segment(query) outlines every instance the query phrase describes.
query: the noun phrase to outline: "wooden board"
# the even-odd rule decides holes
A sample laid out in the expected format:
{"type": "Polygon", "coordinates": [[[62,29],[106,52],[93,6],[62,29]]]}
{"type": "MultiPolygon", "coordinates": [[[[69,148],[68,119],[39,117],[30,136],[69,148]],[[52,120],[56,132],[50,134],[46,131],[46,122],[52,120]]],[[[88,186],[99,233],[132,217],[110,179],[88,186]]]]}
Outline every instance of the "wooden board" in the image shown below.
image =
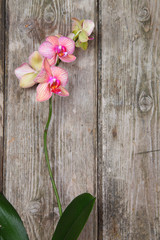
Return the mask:
{"type": "MultiPolygon", "coordinates": [[[[83,0],[80,4],[75,0],[57,0],[53,1],[49,0],[31,0],[27,1],[23,0],[7,0],[7,36],[8,40],[7,53],[8,51],[7,61],[6,94],[5,145],[5,155],[4,192],[6,196],[16,208],[23,219],[30,239],[34,240],[39,239],[51,239],[51,237],[58,219],[58,209],[56,201],[47,172],[43,150],[43,132],[48,116],[48,102],[42,103],[35,102],[36,88],[25,90],[19,88],[18,81],[14,74],[14,69],[24,62],[28,60],[27,58],[39,45],[47,35],[60,33],[67,35],[70,31],[71,21],[71,17],[88,18],[95,20],[96,16],[94,4],[90,4],[89,0],[83,0]]],[[[83,192],[89,192],[96,196],[96,84],[96,51],[95,42],[92,42],[87,52],[76,50],[77,61],[72,64],[61,64],[61,66],[68,70],[70,80],[68,87],[70,93],[70,97],[66,98],[55,97],[53,101],[53,115],[49,131],[48,142],[49,154],[51,161],[52,167],[64,209],[74,197],[83,192]]],[[[95,208],[87,226],[79,239],[87,240],[96,238],[96,210],[95,208]]]]}
{"type": "Polygon", "coordinates": [[[99,192],[99,206],[103,205],[103,214],[100,218],[101,226],[99,232],[99,239],[111,240],[116,240],[120,239],[127,240],[156,240],[160,238],[160,217],[159,213],[160,199],[160,133],[159,129],[160,123],[159,105],[160,95],[160,86],[159,82],[160,76],[160,2],[158,1],[136,0],[132,1],[124,0],[123,1],[113,0],[108,1],[102,0],[100,3],[100,8],[102,12],[100,29],[102,36],[102,73],[102,86],[99,90],[99,105],[101,108],[99,120],[101,135],[98,140],[101,141],[99,156],[102,156],[99,167],[99,173],[101,185],[99,192]]]}
{"type": "Polygon", "coordinates": [[[4,193],[18,211],[23,219],[29,235],[30,239],[50,239],[58,219],[58,208],[46,167],[43,149],[43,132],[48,114],[48,103],[35,103],[36,87],[26,90],[20,89],[13,70],[27,60],[28,56],[37,48],[47,35],[60,33],[66,35],[71,31],[71,17],[89,18],[97,22],[96,36],[95,41],[91,42],[87,52],[76,50],[77,61],[72,64],[61,64],[61,66],[68,70],[70,80],[68,86],[70,97],[66,98],[55,97],[53,101],[53,115],[49,131],[48,142],[49,153],[52,167],[64,209],[69,202],[77,195],[83,192],[89,192],[97,196],[98,214],[95,208],[84,230],[79,239],[88,240],[96,239],[101,240],[156,240],[160,238],[160,218],[159,214],[160,196],[160,138],[159,134],[160,118],[159,112],[160,88],[159,80],[160,76],[160,2],[152,0],[136,0],[132,1],[104,0],[91,1],[87,0],[54,0],[33,1],[15,0],[6,0],[6,20],[4,10],[5,1],[0,3],[0,48],[1,52],[0,61],[0,181],[2,184],[2,159],[4,154],[4,164],[3,183],[4,193]],[[6,38],[4,41],[4,27],[6,21],[6,38]],[[5,136],[3,140],[3,126],[5,122],[5,136]],[[5,65],[5,87],[4,84],[4,67],[5,65]],[[6,55],[4,61],[4,47],[6,55]],[[5,119],[3,115],[5,105],[5,119]]]}
{"type": "Polygon", "coordinates": [[[1,1],[0,4],[0,54],[1,52],[0,57],[0,192],[2,191],[2,187],[3,175],[2,171],[3,167],[3,151],[4,147],[3,134],[3,123],[4,119],[3,117],[4,111],[4,88],[5,90],[4,83],[4,66],[5,64],[4,59],[4,55],[5,47],[4,49],[5,43],[5,30],[4,26],[5,22],[5,9],[4,2],[1,1]]]}

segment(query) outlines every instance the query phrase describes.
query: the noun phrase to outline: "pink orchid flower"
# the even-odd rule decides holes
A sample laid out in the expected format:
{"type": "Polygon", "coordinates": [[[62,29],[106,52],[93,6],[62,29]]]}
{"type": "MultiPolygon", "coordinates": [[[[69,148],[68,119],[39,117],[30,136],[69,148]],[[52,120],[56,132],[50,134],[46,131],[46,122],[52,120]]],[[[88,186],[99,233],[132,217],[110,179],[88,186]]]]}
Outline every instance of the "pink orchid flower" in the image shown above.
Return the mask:
{"type": "Polygon", "coordinates": [[[47,59],[45,57],[44,62],[44,68],[47,74],[45,80],[42,78],[38,78],[37,82],[40,83],[37,88],[37,95],[36,99],[40,102],[48,100],[52,95],[54,93],[60,96],[69,96],[69,95],[68,91],[64,88],[66,85],[68,81],[68,73],[63,69],[58,67],[52,66],[50,66],[47,59]]]}
{"type": "Polygon", "coordinates": [[[72,55],[75,49],[75,42],[71,39],[67,37],[59,36],[61,37],[54,36],[51,36],[47,37],[45,42],[44,42],[40,45],[39,50],[40,54],[48,59],[50,65],[55,65],[57,61],[58,56],[59,57],[61,61],[69,63],[75,61],[76,57],[73,55],[72,55]]]}
{"type": "Polygon", "coordinates": [[[20,81],[20,87],[24,88],[28,88],[31,87],[36,84],[36,78],[37,80],[40,76],[40,74],[42,79],[42,74],[44,79],[44,75],[41,71],[43,63],[43,59],[41,55],[40,55],[38,51],[36,51],[32,53],[32,54],[29,58],[29,64],[27,63],[22,64],[21,66],[15,69],[15,74],[20,81]]]}

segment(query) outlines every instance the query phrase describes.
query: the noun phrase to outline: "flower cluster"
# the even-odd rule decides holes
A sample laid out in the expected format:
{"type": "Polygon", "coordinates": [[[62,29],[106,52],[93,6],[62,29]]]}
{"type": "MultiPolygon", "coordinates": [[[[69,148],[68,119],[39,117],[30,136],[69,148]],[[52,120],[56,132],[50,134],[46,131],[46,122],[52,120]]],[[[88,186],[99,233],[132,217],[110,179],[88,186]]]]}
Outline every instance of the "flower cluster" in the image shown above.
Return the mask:
{"type": "Polygon", "coordinates": [[[61,35],[51,36],[47,37],[45,41],[41,44],[38,51],[33,52],[29,59],[29,64],[25,63],[16,69],[15,68],[15,73],[17,77],[20,81],[20,87],[24,88],[28,88],[38,84],[37,89],[37,94],[36,99],[40,102],[48,100],[52,95],[53,93],[62,96],[69,96],[69,94],[65,87],[68,81],[68,75],[67,71],[59,67],[57,67],[60,61],[68,63],[72,62],[76,60],[76,58],[73,54],[75,50],[75,46],[80,47],[84,50],[86,50],[88,46],[88,40],[94,39],[90,37],[90,36],[94,28],[94,23],[90,20],[83,20],[79,21],[77,18],[73,18],[72,32],[67,38],[61,35]]]}

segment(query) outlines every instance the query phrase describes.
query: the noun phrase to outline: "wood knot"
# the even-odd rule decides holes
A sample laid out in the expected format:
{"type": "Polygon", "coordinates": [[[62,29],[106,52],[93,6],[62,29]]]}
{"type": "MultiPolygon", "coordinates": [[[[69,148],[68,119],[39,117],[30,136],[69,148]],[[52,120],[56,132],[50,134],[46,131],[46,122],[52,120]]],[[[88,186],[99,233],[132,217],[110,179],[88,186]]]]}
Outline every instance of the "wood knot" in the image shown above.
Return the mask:
{"type": "Polygon", "coordinates": [[[51,5],[50,3],[45,9],[44,12],[44,19],[48,24],[49,22],[49,24],[54,22],[55,21],[55,17],[56,15],[54,10],[52,6],[51,5]]]}
{"type": "Polygon", "coordinates": [[[39,211],[40,213],[41,207],[41,202],[37,200],[32,200],[34,201],[30,201],[26,206],[27,212],[28,212],[33,215],[38,213],[39,211]]]}
{"type": "Polygon", "coordinates": [[[142,112],[147,112],[152,108],[153,104],[153,98],[145,93],[146,92],[142,92],[140,95],[139,100],[139,107],[142,112]]]}
{"type": "Polygon", "coordinates": [[[143,23],[149,21],[151,17],[149,9],[146,7],[142,7],[144,8],[141,8],[138,14],[138,18],[139,22],[143,23]]]}
{"type": "Polygon", "coordinates": [[[22,35],[24,39],[24,35],[29,37],[33,39],[33,37],[37,39],[39,43],[40,41],[41,43],[41,41],[44,37],[43,38],[44,33],[43,29],[40,29],[40,26],[38,21],[37,20],[37,19],[26,18],[23,22],[21,22],[19,26],[19,30],[22,34],[22,35]]]}
{"type": "Polygon", "coordinates": [[[144,7],[140,9],[138,15],[138,20],[142,25],[143,28],[145,32],[148,32],[150,29],[150,25],[151,15],[149,9],[146,7],[144,7]]]}
{"type": "Polygon", "coordinates": [[[32,31],[36,28],[38,23],[35,19],[30,19],[28,18],[26,19],[22,22],[21,22],[19,26],[19,30],[26,33],[30,33],[32,31]]]}
{"type": "Polygon", "coordinates": [[[117,137],[117,132],[116,125],[112,130],[112,132],[113,138],[117,137]]]}

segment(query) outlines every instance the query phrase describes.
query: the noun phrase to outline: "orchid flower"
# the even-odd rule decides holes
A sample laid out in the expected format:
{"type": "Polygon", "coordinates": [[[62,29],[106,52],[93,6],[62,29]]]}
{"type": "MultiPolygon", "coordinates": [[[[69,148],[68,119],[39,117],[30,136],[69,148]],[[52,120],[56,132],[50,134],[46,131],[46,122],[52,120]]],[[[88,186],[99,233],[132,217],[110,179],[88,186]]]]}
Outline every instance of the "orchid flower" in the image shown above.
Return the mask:
{"type": "Polygon", "coordinates": [[[41,55],[47,58],[50,65],[55,65],[57,61],[58,57],[59,57],[60,60],[67,63],[75,61],[76,57],[73,55],[72,55],[75,49],[75,42],[71,39],[67,37],[59,36],[61,37],[55,36],[50,36],[46,38],[46,41],[41,44],[39,48],[39,51],[41,55]]]}
{"type": "Polygon", "coordinates": [[[43,59],[41,55],[40,55],[38,51],[34,51],[30,57],[29,58],[29,64],[27,63],[22,64],[21,66],[15,69],[15,74],[20,81],[20,87],[24,88],[28,88],[31,87],[36,84],[36,79],[38,79],[41,74],[41,78],[43,73],[41,71],[43,63],[43,59]]]}
{"type": "Polygon", "coordinates": [[[48,100],[52,95],[52,93],[54,93],[60,96],[69,96],[69,95],[68,91],[64,88],[68,81],[68,74],[64,69],[54,66],[50,66],[48,61],[45,57],[44,62],[44,69],[46,72],[46,77],[44,81],[44,78],[39,78],[38,77],[37,82],[40,83],[37,88],[37,95],[36,99],[40,102],[48,100]]]}
{"type": "Polygon", "coordinates": [[[68,36],[75,40],[76,40],[76,47],[80,47],[84,50],[86,50],[88,46],[88,40],[92,40],[94,38],[90,37],[90,36],[93,31],[94,27],[95,26],[93,21],[89,20],[79,20],[75,18],[72,18],[73,22],[72,28],[72,32],[74,35],[75,36],[71,35],[68,36]]]}

